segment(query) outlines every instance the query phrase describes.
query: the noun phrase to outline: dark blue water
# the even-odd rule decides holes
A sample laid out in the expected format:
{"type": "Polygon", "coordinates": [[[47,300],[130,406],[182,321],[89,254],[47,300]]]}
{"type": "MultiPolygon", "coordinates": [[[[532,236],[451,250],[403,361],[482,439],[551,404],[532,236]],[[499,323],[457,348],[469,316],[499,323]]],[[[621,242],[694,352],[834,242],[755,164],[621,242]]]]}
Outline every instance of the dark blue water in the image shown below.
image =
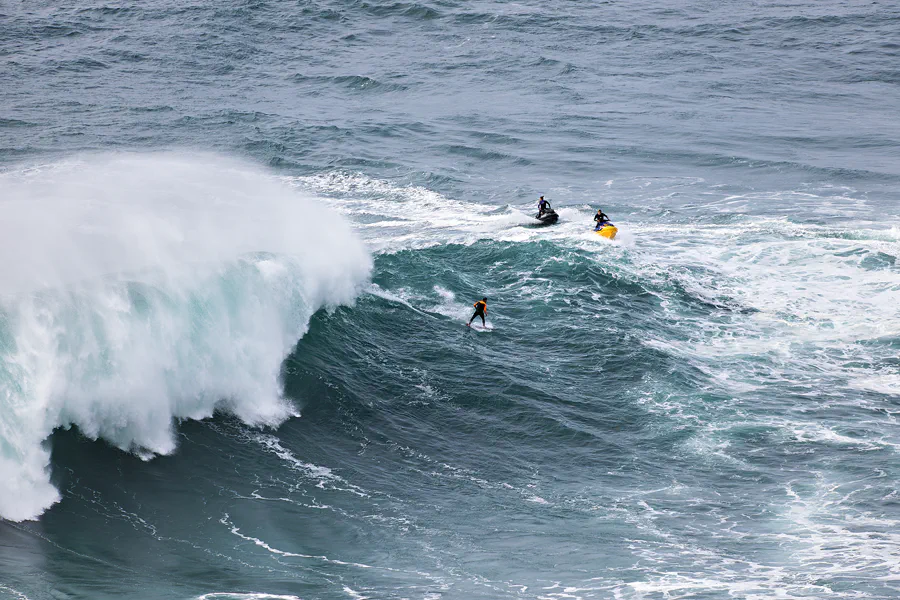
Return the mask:
{"type": "Polygon", "coordinates": [[[0,598],[552,599],[895,598],[900,580],[898,433],[900,256],[900,6],[887,2],[406,2],[33,2],[0,6],[0,328],[0,598]],[[532,218],[538,195],[546,195],[560,214],[560,224],[539,229],[532,218]],[[613,243],[591,233],[592,215],[601,206],[620,229],[613,243]],[[488,296],[488,331],[466,329],[473,301],[488,296]]]}

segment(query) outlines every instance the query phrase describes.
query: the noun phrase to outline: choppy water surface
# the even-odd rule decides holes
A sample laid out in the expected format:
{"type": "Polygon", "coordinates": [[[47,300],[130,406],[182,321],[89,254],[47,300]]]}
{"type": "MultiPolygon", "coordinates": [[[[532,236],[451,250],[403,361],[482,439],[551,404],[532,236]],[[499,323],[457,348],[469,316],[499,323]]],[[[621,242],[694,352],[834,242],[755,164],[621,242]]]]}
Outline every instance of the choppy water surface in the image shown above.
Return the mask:
{"type": "Polygon", "coordinates": [[[898,465],[900,183],[899,6],[885,2],[446,2],[17,3],[0,6],[0,247],[6,259],[0,267],[0,598],[428,598],[895,598],[900,592],[898,465]],[[530,216],[540,193],[550,198],[562,218],[553,228],[535,228],[530,216]],[[621,229],[611,244],[590,233],[591,215],[601,205],[621,229]],[[472,301],[488,295],[490,332],[465,329],[472,301]]]}

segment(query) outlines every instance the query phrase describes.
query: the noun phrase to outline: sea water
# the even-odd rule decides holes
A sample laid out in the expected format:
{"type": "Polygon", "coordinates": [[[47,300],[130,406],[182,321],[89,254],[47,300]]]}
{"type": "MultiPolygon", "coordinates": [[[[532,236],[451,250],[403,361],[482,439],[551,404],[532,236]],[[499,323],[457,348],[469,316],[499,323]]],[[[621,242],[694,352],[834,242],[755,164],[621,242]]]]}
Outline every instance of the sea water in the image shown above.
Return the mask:
{"type": "Polygon", "coordinates": [[[898,255],[900,251],[900,7],[891,2],[824,1],[744,2],[350,1],[98,2],[91,0],[0,4],[0,598],[369,599],[559,599],[894,598],[900,595],[900,363],[898,255]],[[474,302],[487,295],[489,336],[466,328],[474,302]],[[550,199],[561,220],[552,227],[534,227],[537,197],[550,199]],[[620,228],[613,243],[590,232],[598,207],[620,228]]]}

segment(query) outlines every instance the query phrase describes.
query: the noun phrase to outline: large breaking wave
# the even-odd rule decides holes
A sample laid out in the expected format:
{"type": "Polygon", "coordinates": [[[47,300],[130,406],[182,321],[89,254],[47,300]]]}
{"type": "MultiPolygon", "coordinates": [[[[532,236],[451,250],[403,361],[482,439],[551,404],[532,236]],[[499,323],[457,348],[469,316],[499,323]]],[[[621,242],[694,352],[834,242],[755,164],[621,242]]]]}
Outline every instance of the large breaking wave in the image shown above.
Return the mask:
{"type": "Polygon", "coordinates": [[[251,425],[276,425],[297,412],[282,395],[278,376],[282,359],[304,333],[311,315],[321,308],[351,302],[371,273],[371,257],[343,218],[277,182],[259,168],[214,155],[164,154],[91,156],[0,172],[4,218],[0,224],[0,248],[5,259],[0,266],[0,479],[5,489],[0,496],[0,517],[12,520],[34,519],[60,498],[49,477],[47,438],[55,428],[75,425],[85,434],[147,457],[175,450],[174,421],[208,417],[216,410],[226,410],[251,425]]]}

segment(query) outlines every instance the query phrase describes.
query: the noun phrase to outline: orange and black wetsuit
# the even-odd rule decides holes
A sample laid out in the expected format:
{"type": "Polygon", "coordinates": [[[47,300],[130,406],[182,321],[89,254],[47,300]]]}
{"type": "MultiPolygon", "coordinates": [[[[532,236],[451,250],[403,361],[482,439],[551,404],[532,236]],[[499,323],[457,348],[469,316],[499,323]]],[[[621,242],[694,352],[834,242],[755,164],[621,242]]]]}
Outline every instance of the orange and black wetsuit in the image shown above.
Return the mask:
{"type": "Polygon", "coordinates": [[[484,327],[486,324],[485,320],[486,310],[486,302],[482,300],[474,303],[475,311],[470,319],[469,324],[477,317],[480,317],[484,327]]]}

